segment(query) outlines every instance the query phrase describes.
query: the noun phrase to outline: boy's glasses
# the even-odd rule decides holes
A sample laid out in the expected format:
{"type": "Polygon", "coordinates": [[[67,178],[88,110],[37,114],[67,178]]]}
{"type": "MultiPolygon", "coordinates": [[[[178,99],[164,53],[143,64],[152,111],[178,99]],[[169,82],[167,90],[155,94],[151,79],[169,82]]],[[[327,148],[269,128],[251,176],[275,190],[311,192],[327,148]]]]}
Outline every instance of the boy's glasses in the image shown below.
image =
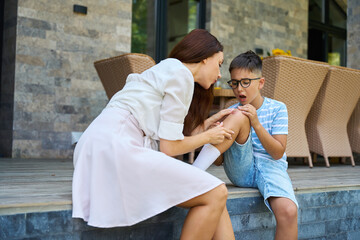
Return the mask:
{"type": "Polygon", "coordinates": [[[229,86],[233,89],[239,88],[238,87],[239,82],[240,84],[243,88],[247,88],[251,85],[251,81],[254,80],[258,80],[262,78],[260,77],[256,78],[243,78],[239,80],[233,79],[232,79],[228,81],[227,82],[229,86]]]}

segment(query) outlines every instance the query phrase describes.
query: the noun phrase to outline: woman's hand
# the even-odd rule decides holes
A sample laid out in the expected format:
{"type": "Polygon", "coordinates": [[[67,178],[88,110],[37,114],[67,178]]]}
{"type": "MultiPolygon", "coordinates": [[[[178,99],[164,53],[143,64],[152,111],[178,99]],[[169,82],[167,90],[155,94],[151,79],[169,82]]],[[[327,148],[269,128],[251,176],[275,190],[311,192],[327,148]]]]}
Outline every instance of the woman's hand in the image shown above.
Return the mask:
{"type": "Polygon", "coordinates": [[[219,144],[223,142],[225,138],[230,139],[232,139],[232,135],[235,133],[233,131],[224,127],[222,121],[221,123],[209,129],[205,132],[208,135],[209,139],[209,143],[214,145],[219,144]]]}
{"type": "Polygon", "coordinates": [[[224,118],[230,114],[234,111],[233,107],[232,109],[224,109],[218,112],[207,119],[206,118],[205,124],[205,128],[206,130],[213,127],[215,125],[217,125],[224,120],[224,118]]]}
{"type": "Polygon", "coordinates": [[[160,139],[160,151],[170,156],[176,156],[182,154],[187,153],[204,145],[208,143],[215,145],[222,143],[226,139],[232,139],[233,131],[224,127],[223,128],[223,123],[220,123],[215,126],[204,132],[195,135],[189,136],[185,136],[183,140],[172,140],[160,139]]]}
{"type": "Polygon", "coordinates": [[[192,136],[195,135],[202,133],[205,131],[218,125],[230,114],[235,110],[233,109],[223,109],[205,120],[203,125],[200,125],[195,128],[192,132],[191,134],[192,136]]]}

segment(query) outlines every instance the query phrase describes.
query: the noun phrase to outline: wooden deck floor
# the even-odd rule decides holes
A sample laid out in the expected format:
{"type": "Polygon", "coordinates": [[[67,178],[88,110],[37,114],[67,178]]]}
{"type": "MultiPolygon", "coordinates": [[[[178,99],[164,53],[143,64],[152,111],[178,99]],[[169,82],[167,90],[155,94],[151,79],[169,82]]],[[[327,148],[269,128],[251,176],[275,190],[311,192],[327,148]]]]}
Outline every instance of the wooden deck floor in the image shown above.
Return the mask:
{"type": "MultiPolygon", "coordinates": [[[[31,212],[62,210],[71,209],[71,185],[73,169],[73,165],[71,160],[48,159],[0,159],[0,215],[31,212]]],[[[305,165],[290,165],[288,171],[293,183],[294,188],[296,192],[331,191],[349,189],[360,189],[360,166],[341,165],[337,164],[327,168],[324,166],[316,166],[311,169],[305,165]]],[[[211,166],[209,172],[226,182],[229,190],[229,198],[233,198],[245,196],[259,195],[258,190],[254,189],[234,187],[227,178],[222,167],[211,166]]]]}

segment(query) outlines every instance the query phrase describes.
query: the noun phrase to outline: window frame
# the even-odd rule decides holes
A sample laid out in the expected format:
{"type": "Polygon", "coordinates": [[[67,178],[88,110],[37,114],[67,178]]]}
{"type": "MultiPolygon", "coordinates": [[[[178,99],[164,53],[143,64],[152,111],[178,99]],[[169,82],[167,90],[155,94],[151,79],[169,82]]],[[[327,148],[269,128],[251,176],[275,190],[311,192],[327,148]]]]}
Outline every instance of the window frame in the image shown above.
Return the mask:
{"type": "MultiPolygon", "coordinates": [[[[155,62],[157,63],[166,58],[167,56],[167,10],[168,0],[155,0],[155,33],[156,31],[155,38],[155,62]]],[[[198,21],[198,28],[205,29],[206,19],[206,0],[198,0],[199,4],[198,21]]]]}
{"type": "MultiPolygon", "coordinates": [[[[341,28],[330,24],[330,1],[332,1],[337,8],[340,12],[344,13],[345,17],[347,17],[343,10],[337,3],[337,2],[333,0],[322,0],[322,20],[323,22],[316,21],[314,20],[310,20],[310,16],[308,16],[309,25],[308,26],[308,30],[312,29],[320,31],[323,35],[323,39],[322,50],[323,61],[328,62],[329,35],[330,36],[332,36],[345,40],[345,54],[344,58],[345,60],[344,64],[346,67],[347,55],[347,29],[345,28],[341,28]]],[[[308,36],[308,45],[311,40],[308,36]]]]}

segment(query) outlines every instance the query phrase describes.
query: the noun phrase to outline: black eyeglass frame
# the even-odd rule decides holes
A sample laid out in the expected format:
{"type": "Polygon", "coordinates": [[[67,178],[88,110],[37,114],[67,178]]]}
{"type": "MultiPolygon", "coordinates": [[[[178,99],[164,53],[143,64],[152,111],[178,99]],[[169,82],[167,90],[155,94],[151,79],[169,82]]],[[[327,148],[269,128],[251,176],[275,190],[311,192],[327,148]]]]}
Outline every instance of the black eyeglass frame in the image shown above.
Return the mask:
{"type": "Polygon", "coordinates": [[[238,88],[239,82],[240,84],[243,88],[247,88],[251,85],[251,81],[254,80],[259,80],[262,78],[260,77],[256,78],[243,78],[239,80],[235,79],[230,79],[232,80],[227,81],[228,85],[233,89],[234,89],[238,88]],[[250,81],[248,85],[244,85],[243,82],[244,81],[246,80],[249,80],[250,81]],[[231,84],[235,81],[236,82],[236,86],[234,87],[233,88],[233,84],[231,84]]]}

